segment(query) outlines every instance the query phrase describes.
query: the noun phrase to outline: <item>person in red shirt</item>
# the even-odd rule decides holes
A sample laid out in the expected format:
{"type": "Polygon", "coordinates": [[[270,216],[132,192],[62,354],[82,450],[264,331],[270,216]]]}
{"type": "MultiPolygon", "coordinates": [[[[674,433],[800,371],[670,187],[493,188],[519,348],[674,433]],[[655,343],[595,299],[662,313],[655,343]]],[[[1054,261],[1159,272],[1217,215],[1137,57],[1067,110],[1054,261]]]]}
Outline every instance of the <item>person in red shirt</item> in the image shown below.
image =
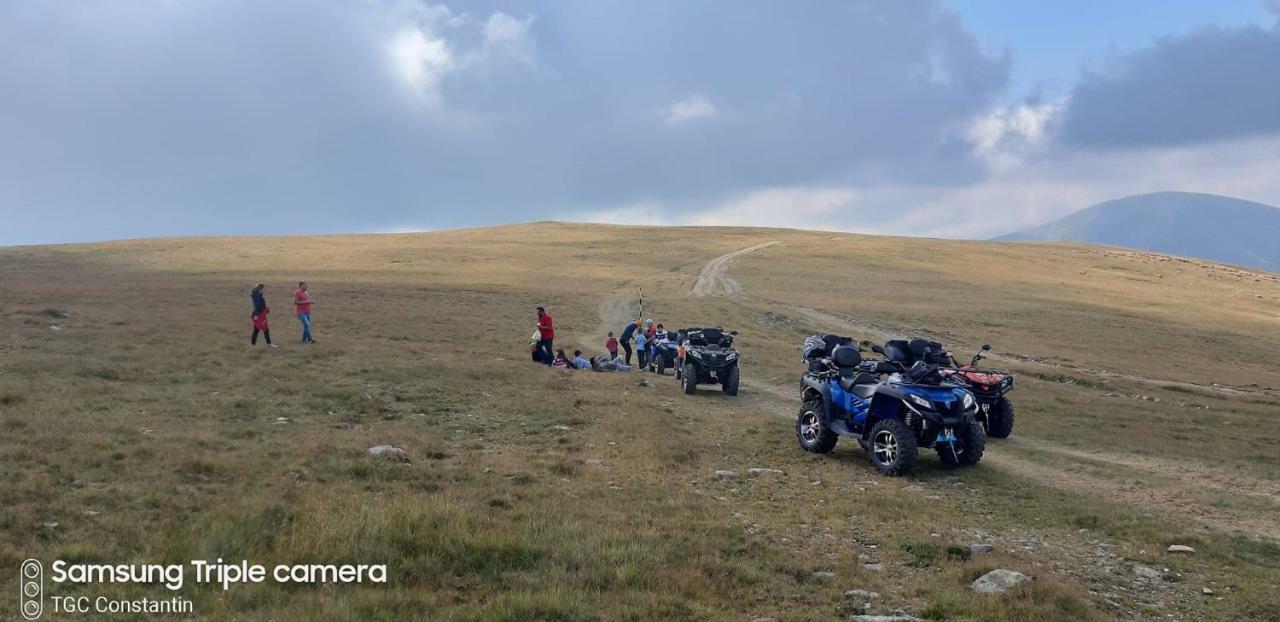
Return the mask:
{"type": "Polygon", "coordinates": [[[617,358],[618,347],[619,343],[613,332],[608,332],[608,337],[605,345],[608,352],[610,361],[617,358]]]}
{"type": "Polygon", "coordinates": [[[538,319],[536,326],[540,336],[538,347],[542,352],[545,360],[549,364],[554,358],[552,347],[554,336],[554,330],[552,317],[546,311],[544,307],[539,306],[536,309],[538,319]]]}
{"type": "Polygon", "coordinates": [[[303,328],[302,339],[303,343],[316,343],[311,334],[311,319],[310,314],[313,301],[311,296],[308,291],[308,284],[304,281],[300,281],[297,288],[293,293],[293,300],[295,307],[295,312],[303,328]]]}

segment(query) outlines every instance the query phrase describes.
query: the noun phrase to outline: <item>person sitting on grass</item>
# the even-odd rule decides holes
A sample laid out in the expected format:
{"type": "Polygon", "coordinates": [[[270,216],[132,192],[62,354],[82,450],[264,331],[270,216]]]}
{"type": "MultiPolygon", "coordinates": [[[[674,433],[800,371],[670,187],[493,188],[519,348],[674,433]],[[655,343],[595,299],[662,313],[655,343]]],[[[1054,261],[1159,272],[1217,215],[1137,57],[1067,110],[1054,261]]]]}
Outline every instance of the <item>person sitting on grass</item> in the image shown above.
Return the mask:
{"type": "Polygon", "coordinates": [[[591,369],[591,362],[582,357],[582,353],[581,350],[575,350],[573,359],[572,360],[573,366],[578,369],[591,369]]]}
{"type": "Polygon", "coordinates": [[[612,372],[629,371],[630,367],[625,364],[620,356],[611,360],[608,356],[602,355],[591,358],[591,366],[594,371],[603,372],[612,372]]]}
{"type": "Polygon", "coordinates": [[[573,366],[567,357],[563,349],[557,349],[554,358],[550,365],[554,367],[568,368],[572,368],[573,366]]]}
{"type": "Polygon", "coordinates": [[[531,351],[531,356],[534,363],[546,364],[548,362],[545,359],[539,346],[540,336],[539,332],[535,331],[529,343],[529,347],[531,351]]]}

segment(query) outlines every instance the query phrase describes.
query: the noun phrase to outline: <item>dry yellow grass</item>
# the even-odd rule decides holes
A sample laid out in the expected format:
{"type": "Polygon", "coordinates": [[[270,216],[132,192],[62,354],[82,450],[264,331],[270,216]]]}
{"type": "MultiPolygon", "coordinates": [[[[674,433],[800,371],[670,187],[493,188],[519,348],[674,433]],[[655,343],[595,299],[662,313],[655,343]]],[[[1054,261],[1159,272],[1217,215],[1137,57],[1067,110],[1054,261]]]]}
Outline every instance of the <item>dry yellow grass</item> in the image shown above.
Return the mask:
{"type": "MultiPolygon", "coordinates": [[[[9,584],[21,558],[175,562],[201,557],[389,563],[390,585],[286,589],[269,585],[189,592],[201,617],[363,619],[831,619],[844,589],[880,591],[879,611],[902,607],[922,617],[996,620],[1148,617],[1271,619],[1280,566],[1274,518],[1280,496],[1278,277],[1096,246],[994,244],[755,229],[643,228],[542,224],[412,235],[160,240],[0,250],[0,584],[9,584]],[[800,339],[816,329],[923,332],[965,351],[989,340],[1019,377],[1015,437],[992,446],[978,468],[948,473],[928,458],[912,479],[876,478],[855,445],[818,458],[799,451],[791,428],[800,339]],[[707,389],[686,398],[669,379],[550,371],[527,363],[534,305],[546,305],[557,319],[557,346],[594,352],[630,312],[643,285],[647,312],[671,326],[719,323],[741,331],[745,389],[736,401],[707,389]],[[770,241],[778,243],[737,258],[728,269],[744,292],[694,297],[692,287],[703,265],[720,255],[770,241]],[[1037,576],[1036,586],[1006,597],[979,597],[965,587],[977,574],[1001,565],[1037,576]],[[248,347],[248,286],[266,282],[277,351],[248,347]],[[317,346],[302,346],[286,299],[300,278],[312,283],[317,346]],[[994,556],[965,560],[946,551],[983,540],[997,544],[994,556]],[[408,463],[370,458],[366,448],[383,442],[406,448],[408,463]],[[1195,544],[1197,556],[1171,559],[1162,550],[1174,541],[1195,544]],[[1164,579],[1139,583],[1132,565],[1159,567],[1164,579]],[[756,465],[782,469],[782,476],[747,476],[756,465]],[[717,480],[714,469],[736,470],[737,480],[717,480]]],[[[13,593],[3,592],[0,611],[13,611],[13,593]]],[[[160,595],[142,586],[119,593],[160,595]]]]}

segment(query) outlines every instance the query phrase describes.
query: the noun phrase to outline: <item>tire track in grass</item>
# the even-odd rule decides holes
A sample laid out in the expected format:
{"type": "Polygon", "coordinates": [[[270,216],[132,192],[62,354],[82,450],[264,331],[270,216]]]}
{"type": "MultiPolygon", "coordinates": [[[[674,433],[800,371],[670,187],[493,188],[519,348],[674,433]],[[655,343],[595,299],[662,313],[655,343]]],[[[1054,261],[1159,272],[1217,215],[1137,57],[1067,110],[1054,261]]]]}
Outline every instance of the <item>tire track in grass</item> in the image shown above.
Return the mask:
{"type": "Polygon", "coordinates": [[[743,293],[744,289],[738,281],[727,276],[728,266],[739,257],[779,243],[776,241],[768,241],[719,256],[711,260],[702,268],[694,285],[692,291],[695,297],[704,297],[713,293],[718,287],[731,295],[743,293]]]}

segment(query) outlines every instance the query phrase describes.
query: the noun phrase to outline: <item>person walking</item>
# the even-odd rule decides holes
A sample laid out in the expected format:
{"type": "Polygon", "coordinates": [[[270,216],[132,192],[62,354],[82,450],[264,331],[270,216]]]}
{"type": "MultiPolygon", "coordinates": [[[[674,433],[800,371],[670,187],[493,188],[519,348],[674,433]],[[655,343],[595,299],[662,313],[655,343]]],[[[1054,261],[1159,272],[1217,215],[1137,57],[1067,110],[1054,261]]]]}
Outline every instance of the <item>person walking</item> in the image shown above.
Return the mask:
{"type": "Polygon", "coordinates": [[[538,306],[536,310],[538,320],[536,326],[540,336],[539,348],[548,364],[554,359],[553,350],[554,328],[553,320],[551,315],[547,313],[544,307],[538,306]]]}
{"type": "Polygon", "coordinates": [[[625,363],[630,366],[631,363],[632,351],[631,342],[634,334],[640,325],[640,320],[637,319],[630,323],[622,330],[619,341],[625,353],[625,363]]]}
{"type": "Polygon", "coordinates": [[[311,331],[311,318],[310,314],[313,301],[308,289],[307,281],[300,281],[297,288],[293,293],[293,300],[295,308],[295,312],[302,326],[302,342],[313,344],[318,343],[312,338],[311,331]]]}
{"type": "Polygon", "coordinates": [[[619,344],[618,339],[615,337],[613,332],[609,332],[605,345],[606,349],[609,354],[609,360],[616,358],[619,344]]]}
{"type": "Polygon", "coordinates": [[[256,345],[257,339],[260,332],[264,335],[265,343],[272,348],[279,347],[272,343],[267,317],[270,311],[265,300],[263,292],[265,285],[258,282],[251,291],[251,298],[253,309],[251,316],[253,330],[250,341],[251,345],[256,345]]]}

